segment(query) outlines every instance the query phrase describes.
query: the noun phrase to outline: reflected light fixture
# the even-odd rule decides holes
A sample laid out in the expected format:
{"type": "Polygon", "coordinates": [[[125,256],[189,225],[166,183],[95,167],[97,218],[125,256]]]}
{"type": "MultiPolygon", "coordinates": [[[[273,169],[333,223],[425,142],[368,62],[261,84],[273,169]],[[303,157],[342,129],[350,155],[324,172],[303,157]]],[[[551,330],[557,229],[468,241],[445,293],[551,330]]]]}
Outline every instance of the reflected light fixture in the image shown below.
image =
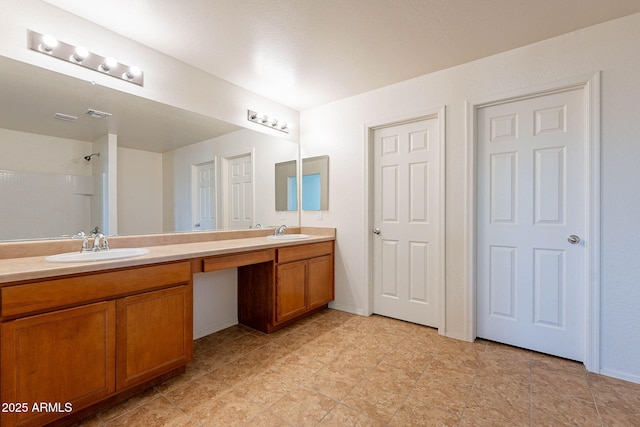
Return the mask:
{"type": "Polygon", "coordinates": [[[74,46],[60,41],[51,35],[47,34],[41,34],[35,31],[29,30],[29,48],[34,51],[48,55],[64,61],[107,74],[116,78],[136,84],[140,86],[144,85],[144,76],[142,71],[137,65],[129,66],[119,62],[115,58],[110,56],[104,57],[91,52],[85,46],[74,46]]]}
{"type": "Polygon", "coordinates": [[[268,127],[285,133],[289,133],[289,125],[285,122],[262,113],[257,112],[252,110],[248,110],[247,119],[252,122],[260,124],[268,127]]]}

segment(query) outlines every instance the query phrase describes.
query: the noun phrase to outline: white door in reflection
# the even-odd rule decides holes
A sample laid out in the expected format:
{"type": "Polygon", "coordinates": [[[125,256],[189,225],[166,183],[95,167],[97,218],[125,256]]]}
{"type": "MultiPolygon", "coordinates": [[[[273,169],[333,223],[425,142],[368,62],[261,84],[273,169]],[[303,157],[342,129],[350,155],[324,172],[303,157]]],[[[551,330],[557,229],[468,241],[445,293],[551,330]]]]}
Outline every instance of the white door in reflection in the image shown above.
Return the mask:
{"type": "Polygon", "coordinates": [[[202,164],[194,165],[193,195],[194,205],[193,209],[194,215],[194,222],[193,229],[197,231],[202,230],[211,230],[216,228],[216,201],[215,170],[215,161],[211,161],[202,164]]]}
{"type": "Polygon", "coordinates": [[[252,226],[253,218],[253,170],[252,153],[226,158],[227,167],[226,168],[227,180],[226,205],[224,208],[226,212],[227,222],[227,227],[233,229],[247,229],[252,226]]]}

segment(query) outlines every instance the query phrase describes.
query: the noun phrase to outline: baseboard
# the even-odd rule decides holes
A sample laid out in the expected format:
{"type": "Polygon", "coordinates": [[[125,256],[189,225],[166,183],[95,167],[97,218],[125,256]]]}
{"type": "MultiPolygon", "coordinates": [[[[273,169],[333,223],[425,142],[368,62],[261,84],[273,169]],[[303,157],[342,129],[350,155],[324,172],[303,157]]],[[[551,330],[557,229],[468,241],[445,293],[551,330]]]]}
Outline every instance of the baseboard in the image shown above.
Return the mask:
{"type": "Polygon", "coordinates": [[[631,382],[635,383],[640,384],[640,375],[631,374],[615,370],[609,369],[601,369],[600,374],[611,377],[631,382]]]}
{"type": "Polygon", "coordinates": [[[345,304],[338,303],[334,302],[329,303],[329,308],[354,314],[362,316],[365,316],[364,311],[356,306],[349,305],[345,304]]]}
{"type": "Polygon", "coordinates": [[[194,340],[211,334],[222,330],[227,328],[238,324],[238,320],[236,318],[235,320],[231,320],[215,324],[216,325],[210,325],[205,328],[200,328],[198,331],[194,330],[194,340]]]}

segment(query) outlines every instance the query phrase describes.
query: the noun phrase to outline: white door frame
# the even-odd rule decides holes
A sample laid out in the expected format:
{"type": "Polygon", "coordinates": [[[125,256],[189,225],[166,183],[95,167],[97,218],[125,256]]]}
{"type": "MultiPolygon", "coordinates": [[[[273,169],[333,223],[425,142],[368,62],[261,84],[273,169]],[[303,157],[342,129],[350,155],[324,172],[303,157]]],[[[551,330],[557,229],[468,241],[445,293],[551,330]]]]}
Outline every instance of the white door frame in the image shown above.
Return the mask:
{"type": "Polygon", "coordinates": [[[229,193],[229,181],[228,177],[229,161],[234,158],[246,156],[251,156],[252,177],[252,212],[255,217],[255,149],[251,148],[246,150],[227,154],[221,156],[221,169],[220,173],[221,191],[219,192],[221,199],[217,201],[220,208],[219,214],[221,215],[222,221],[217,220],[218,224],[222,224],[225,229],[229,228],[229,220],[228,216],[229,212],[229,207],[227,201],[229,193]]]}
{"type": "Polygon", "coordinates": [[[422,111],[397,117],[372,122],[365,124],[365,153],[364,206],[368,207],[365,221],[365,232],[366,238],[364,262],[368,282],[367,291],[368,311],[362,314],[369,316],[373,313],[373,278],[374,274],[373,255],[373,247],[374,243],[372,230],[374,226],[373,217],[373,206],[374,198],[372,193],[374,189],[373,178],[374,130],[427,119],[438,118],[440,154],[440,197],[438,201],[440,208],[440,247],[438,248],[441,252],[439,287],[440,305],[440,316],[438,328],[439,335],[444,335],[445,331],[446,308],[445,301],[445,270],[446,260],[445,243],[446,239],[445,230],[445,149],[446,133],[445,106],[422,111]]]}
{"type": "Polygon", "coordinates": [[[467,174],[466,203],[465,209],[467,220],[465,235],[467,239],[467,283],[465,307],[465,340],[472,341],[476,338],[477,314],[476,310],[477,298],[477,268],[476,264],[478,179],[477,156],[477,110],[482,107],[540,96],[575,89],[582,89],[584,93],[584,109],[586,145],[585,150],[585,175],[584,180],[586,200],[585,225],[585,239],[587,250],[585,254],[585,332],[585,340],[584,363],[588,371],[600,372],[600,72],[591,75],[581,76],[554,83],[506,94],[466,102],[467,125],[466,132],[467,153],[465,168],[467,174]]]}

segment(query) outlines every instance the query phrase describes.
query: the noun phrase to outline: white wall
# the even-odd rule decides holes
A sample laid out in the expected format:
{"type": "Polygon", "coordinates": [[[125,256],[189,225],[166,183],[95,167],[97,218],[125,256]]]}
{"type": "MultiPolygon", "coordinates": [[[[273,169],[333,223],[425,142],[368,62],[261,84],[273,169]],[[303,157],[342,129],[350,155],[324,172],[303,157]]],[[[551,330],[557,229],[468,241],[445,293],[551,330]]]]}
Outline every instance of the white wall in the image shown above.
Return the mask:
{"type": "Polygon", "coordinates": [[[118,146],[118,161],[117,165],[118,171],[117,195],[118,199],[118,230],[120,235],[159,233],[163,232],[163,185],[162,154],[126,148],[118,146]]]}
{"type": "Polygon", "coordinates": [[[365,204],[365,129],[367,123],[386,121],[446,106],[446,335],[465,337],[464,315],[466,299],[472,297],[466,293],[469,238],[464,232],[469,212],[467,206],[466,133],[465,101],[496,96],[602,71],[601,141],[602,147],[602,248],[601,283],[602,288],[601,351],[601,373],[640,382],[640,318],[637,307],[640,302],[640,247],[637,242],[639,237],[640,198],[635,195],[633,187],[640,181],[640,119],[640,14],[631,16],[390,86],[306,111],[301,112],[301,157],[326,154],[330,155],[330,209],[319,222],[314,213],[303,213],[301,225],[337,227],[336,290],[335,307],[358,313],[369,313],[369,286],[366,268],[368,230],[366,226],[368,208],[365,204]]]}
{"type": "Polygon", "coordinates": [[[238,324],[237,295],[237,268],[233,268],[213,272],[194,274],[194,340],[234,325],[238,324]]]}

